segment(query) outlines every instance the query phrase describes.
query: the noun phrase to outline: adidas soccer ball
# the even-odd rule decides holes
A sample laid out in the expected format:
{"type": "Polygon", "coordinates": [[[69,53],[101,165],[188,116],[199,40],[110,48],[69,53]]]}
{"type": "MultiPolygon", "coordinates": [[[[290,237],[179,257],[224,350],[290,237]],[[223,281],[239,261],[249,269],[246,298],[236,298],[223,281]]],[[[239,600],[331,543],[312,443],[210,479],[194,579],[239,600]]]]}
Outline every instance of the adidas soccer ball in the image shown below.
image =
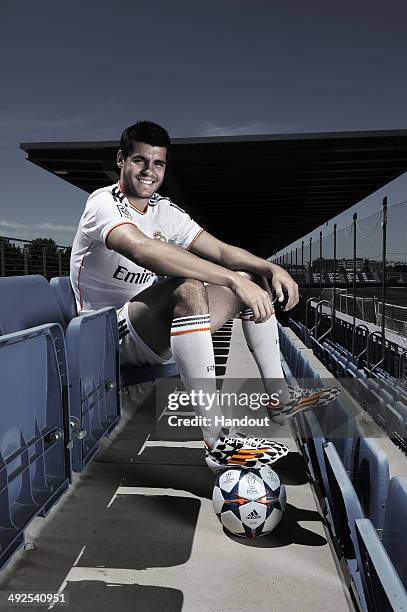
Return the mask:
{"type": "Polygon", "coordinates": [[[271,532],[279,523],[286,505],[286,493],[284,485],[275,471],[266,465],[258,469],[249,469],[232,468],[221,473],[216,480],[213,491],[213,502],[215,511],[222,525],[230,532],[241,537],[255,538],[271,532]]]}

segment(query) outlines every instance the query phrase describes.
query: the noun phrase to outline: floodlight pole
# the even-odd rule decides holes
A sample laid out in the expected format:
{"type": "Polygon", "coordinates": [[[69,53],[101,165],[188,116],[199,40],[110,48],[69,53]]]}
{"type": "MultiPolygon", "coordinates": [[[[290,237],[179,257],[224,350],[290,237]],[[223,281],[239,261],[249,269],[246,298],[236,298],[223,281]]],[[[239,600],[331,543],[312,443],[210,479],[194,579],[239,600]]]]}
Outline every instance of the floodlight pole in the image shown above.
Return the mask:
{"type": "Polygon", "coordinates": [[[319,256],[320,264],[319,269],[320,267],[319,273],[320,271],[320,280],[319,285],[320,283],[320,288],[322,291],[322,231],[320,231],[320,245],[319,252],[320,250],[319,256]]]}
{"type": "Polygon", "coordinates": [[[387,230],[387,195],[383,199],[382,208],[383,212],[382,233],[383,231],[382,250],[382,327],[382,358],[384,364],[385,352],[385,314],[386,292],[386,252],[387,230]]]}
{"type": "Polygon", "coordinates": [[[333,280],[333,297],[332,301],[333,317],[333,321],[335,321],[336,317],[336,282],[337,262],[336,258],[337,256],[336,252],[337,244],[336,246],[337,233],[336,235],[337,229],[337,224],[334,224],[333,250],[333,275],[334,273],[333,280]]]}
{"type": "Polygon", "coordinates": [[[353,328],[356,324],[356,315],[355,317],[356,309],[356,255],[357,241],[356,237],[357,227],[357,213],[354,213],[353,218],[353,328]]]}

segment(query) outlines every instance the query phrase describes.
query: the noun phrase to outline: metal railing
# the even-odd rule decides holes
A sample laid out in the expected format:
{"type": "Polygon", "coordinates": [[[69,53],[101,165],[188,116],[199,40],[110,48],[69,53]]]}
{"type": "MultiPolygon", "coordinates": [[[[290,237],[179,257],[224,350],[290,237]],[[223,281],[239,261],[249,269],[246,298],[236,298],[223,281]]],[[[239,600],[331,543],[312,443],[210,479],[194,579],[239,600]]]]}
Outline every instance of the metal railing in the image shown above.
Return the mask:
{"type": "Polygon", "coordinates": [[[332,232],[324,236],[321,230],[318,240],[313,242],[312,238],[301,240],[301,247],[272,257],[272,261],[284,267],[293,277],[304,293],[314,296],[316,287],[320,290],[318,300],[328,298],[333,300],[333,320],[337,313],[341,312],[351,317],[353,326],[357,325],[357,319],[380,326],[384,339],[387,330],[397,333],[405,340],[407,333],[407,200],[388,207],[386,196],[381,203],[381,208],[374,214],[360,220],[355,212],[352,223],[348,227],[338,230],[335,223],[332,232]]]}
{"type": "Polygon", "coordinates": [[[13,237],[0,236],[0,276],[12,276],[19,275],[40,274],[49,279],[56,276],[61,276],[68,275],[69,271],[71,247],[56,244],[53,240],[40,238],[32,240],[25,240],[13,237]]]}

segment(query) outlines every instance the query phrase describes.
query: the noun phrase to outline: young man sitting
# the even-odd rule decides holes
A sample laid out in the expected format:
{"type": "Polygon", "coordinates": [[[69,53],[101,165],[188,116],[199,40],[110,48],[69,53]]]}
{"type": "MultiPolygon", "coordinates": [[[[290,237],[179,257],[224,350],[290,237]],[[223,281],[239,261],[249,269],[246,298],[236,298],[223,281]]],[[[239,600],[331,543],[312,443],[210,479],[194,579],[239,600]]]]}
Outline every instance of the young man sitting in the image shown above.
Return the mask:
{"type": "MultiPolygon", "coordinates": [[[[283,391],[279,405],[269,407],[270,418],[280,424],[300,411],[329,403],[338,395],[337,389],[293,390],[285,384],[280,359],[277,324],[266,279],[270,279],[279,300],[283,301],[283,289],[288,293],[287,310],[296,305],[299,298],[297,285],[285,270],[240,248],[222,242],[199,226],[186,212],[158,192],[164,178],[170,144],[168,133],[160,125],[143,121],[129,127],[123,132],[117,157],[120,179],[118,183],[95,191],[89,197],[74,240],[71,259],[71,279],[79,313],[107,306],[114,306],[117,310],[120,334],[121,363],[139,365],[163,363],[174,356],[187,391],[191,391],[197,383],[207,391],[216,392],[214,355],[211,334],[240,311],[245,338],[258,366],[263,381],[278,380],[283,391]],[[168,277],[156,283],[157,276],[168,277]]],[[[289,452],[285,445],[262,438],[255,438],[231,431],[226,435],[212,424],[203,428],[207,464],[216,471],[234,464],[246,467],[256,467],[273,463],[289,452]]],[[[204,415],[207,407],[203,404],[196,407],[197,413],[204,415]]]]}

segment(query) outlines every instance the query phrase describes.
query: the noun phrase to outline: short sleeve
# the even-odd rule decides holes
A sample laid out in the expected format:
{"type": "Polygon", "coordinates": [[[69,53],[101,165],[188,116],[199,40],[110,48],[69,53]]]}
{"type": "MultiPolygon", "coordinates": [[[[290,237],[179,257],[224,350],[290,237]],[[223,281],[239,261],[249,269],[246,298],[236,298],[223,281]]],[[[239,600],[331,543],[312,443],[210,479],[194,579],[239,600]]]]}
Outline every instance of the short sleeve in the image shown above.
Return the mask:
{"type": "Polygon", "coordinates": [[[101,242],[105,243],[108,235],[113,228],[126,223],[136,225],[133,221],[130,212],[125,204],[114,200],[110,193],[106,192],[93,195],[88,199],[82,219],[82,233],[93,242],[101,242]]]}
{"type": "Polygon", "coordinates": [[[188,249],[204,229],[190,217],[189,214],[175,204],[169,201],[169,212],[171,219],[172,233],[169,242],[173,243],[182,248],[188,249]]]}

